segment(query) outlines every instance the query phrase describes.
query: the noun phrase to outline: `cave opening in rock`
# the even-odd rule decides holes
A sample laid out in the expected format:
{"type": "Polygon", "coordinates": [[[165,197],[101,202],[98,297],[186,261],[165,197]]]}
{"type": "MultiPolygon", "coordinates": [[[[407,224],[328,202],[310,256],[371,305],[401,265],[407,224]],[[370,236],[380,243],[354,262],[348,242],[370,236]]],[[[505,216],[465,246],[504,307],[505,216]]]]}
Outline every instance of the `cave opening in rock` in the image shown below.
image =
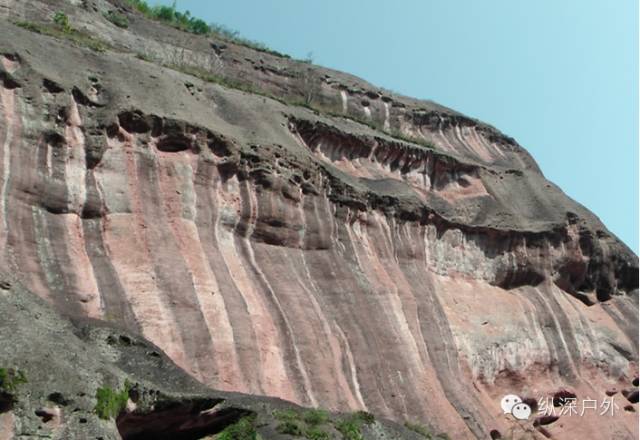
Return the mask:
{"type": "Polygon", "coordinates": [[[554,407],[564,406],[566,404],[570,401],[577,398],[577,396],[574,392],[567,390],[561,389],[554,394],[553,399],[553,403],[554,407]]]}
{"type": "Polygon", "coordinates": [[[13,395],[3,391],[0,391],[0,414],[7,412],[12,410],[13,406],[14,399],[13,395]]]}
{"type": "Polygon", "coordinates": [[[210,399],[200,399],[194,400],[156,404],[153,410],[142,412],[124,412],[118,416],[116,422],[118,430],[123,440],[197,440],[220,432],[243,417],[250,415],[250,411],[234,408],[224,408],[217,410],[213,407],[221,402],[210,399]]]}
{"type": "Polygon", "coordinates": [[[187,136],[181,133],[173,133],[171,134],[165,135],[157,140],[157,146],[158,150],[165,152],[171,153],[175,153],[192,149],[193,140],[187,136]]]}

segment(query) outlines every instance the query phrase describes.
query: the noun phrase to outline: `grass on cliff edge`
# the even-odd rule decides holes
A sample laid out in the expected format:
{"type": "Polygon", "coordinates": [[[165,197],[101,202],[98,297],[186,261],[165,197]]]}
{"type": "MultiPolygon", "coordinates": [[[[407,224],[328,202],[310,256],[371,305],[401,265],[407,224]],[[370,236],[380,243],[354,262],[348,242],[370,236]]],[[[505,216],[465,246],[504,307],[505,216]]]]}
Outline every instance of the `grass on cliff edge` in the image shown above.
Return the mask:
{"type": "Polygon", "coordinates": [[[162,5],[151,6],[144,0],[124,0],[131,6],[150,19],[163,22],[184,31],[200,35],[210,35],[256,50],[284,58],[291,58],[290,56],[274,50],[262,43],[242,37],[239,32],[222,25],[214,23],[207,23],[201,19],[192,16],[188,10],[183,13],[178,11],[176,1],[170,6],[162,5]]]}

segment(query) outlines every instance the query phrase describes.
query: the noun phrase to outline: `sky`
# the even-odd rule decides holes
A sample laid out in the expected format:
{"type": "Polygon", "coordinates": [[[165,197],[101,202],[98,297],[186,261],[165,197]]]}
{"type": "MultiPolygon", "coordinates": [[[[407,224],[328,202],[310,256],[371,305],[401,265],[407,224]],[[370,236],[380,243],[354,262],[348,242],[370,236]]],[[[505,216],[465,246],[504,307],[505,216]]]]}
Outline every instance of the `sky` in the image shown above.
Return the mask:
{"type": "MultiPolygon", "coordinates": [[[[634,0],[424,0],[245,0],[223,1],[177,0],[177,7],[207,21],[226,25],[248,38],[260,41],[272,48],[297,58],[305,58],[312,51],[314,63],[357,75],[376,85],[410,96],[432,100],[493,125],[516,140],[532,154],[546,176],[570,196],[592,211],[637,254],[639,237],[638,146],[638,2],[634,0]]],[[[156,0],[152,4],[172,2],[156,0]]]]}

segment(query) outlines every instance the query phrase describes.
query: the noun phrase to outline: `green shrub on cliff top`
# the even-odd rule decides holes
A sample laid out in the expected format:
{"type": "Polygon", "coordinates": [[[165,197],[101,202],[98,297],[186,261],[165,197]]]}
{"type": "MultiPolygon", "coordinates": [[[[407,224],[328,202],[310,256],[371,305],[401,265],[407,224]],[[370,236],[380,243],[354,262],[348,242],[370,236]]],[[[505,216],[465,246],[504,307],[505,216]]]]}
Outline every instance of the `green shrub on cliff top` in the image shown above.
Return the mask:
{"type": "Polygon", "coordinates": [[[340,432],[345,440],[363,440],[362,430],[363,426],[373,423],[375,419],[373,415],[364,411],[359,411],[344,417],[337,421],[335,425],[336,429],[340,432]]]}
{"type": "Polygon", "coordinates": [[[191,16],[190,11],[181,12],[176,9],[176,2],[174,1],[172,6],[160,5],[154,6],[150,6],[143,0],[125,0],[132,6],[148,18],[164,22],[185,31],[197,34],[207,34],[212,32],[213,30],[208,24],[201,19],[191,16]]]}
{"type": "Polygon", "coordinates": [[[259,440],[259,436],[255,428],[255,417],[250,416],[244,417],[234,424],[228,426],[217,436],[217,440],[259,440]]]}
{"type": "Polygon", "coordinates": [[[208,24],[201,19],[191,16],[190,11],[181,12],[176,9],[176,1],[170,6],[163,5],[151,6],[144,0],[126,0],[128,4],[136,9],[148,18],[166,23],[179,29],[196,34],[201,35],[211,34],[223,39],[248,47],[277,56],[285,58],[290,58],[289,56],[271,49],[262,43],[242,37],[238,32],[225,26],[214,23],[208,24]]]}

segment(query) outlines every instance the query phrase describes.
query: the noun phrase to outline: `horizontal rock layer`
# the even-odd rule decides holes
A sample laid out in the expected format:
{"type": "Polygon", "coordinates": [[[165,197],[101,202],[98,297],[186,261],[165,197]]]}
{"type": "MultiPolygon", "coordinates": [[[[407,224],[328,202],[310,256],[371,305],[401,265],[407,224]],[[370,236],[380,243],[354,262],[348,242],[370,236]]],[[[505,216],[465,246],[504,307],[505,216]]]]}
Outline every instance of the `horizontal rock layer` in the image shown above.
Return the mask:
{"type": "MultiPolygon", "coordinates": [[[[95,19],[86,29],[121,46],[99,54],[0,21],[1,84],[0,98],[0,266],[66,316],[98,318],[142,334],[197,379],[217,389],[275,396],[306,405],[341,410],[362,409],[400,421],[420,419],[457,438],[487,438],[491,429],[506,433],[513,427],[501,414],[499,400],[507,391],[538,399],[568,387],[581,398],[603,399],[612,388],[629,389],[638,369],[638,258],[606,230],[597,218],[546,181],[525,151],[496,130],[433,104],[397,97],[369,96],[369,102],[396,103],[396,121],[383,120],[384,131],[254,94],[222,87],[135,57],[127,48],[153,40],[155,24],[133,15],[129,31],[116,30],[89,9],[69,9],[73,24],[95,19]],[[390,136],[393,127],[431,142],[431,147],[390,136]]],[[[611,417],[564,417],[544,428],[558,438],[638,437],[637,417],[621,408],[611,417]]],[[[38,19],[58,3],[33,12],[6,0],[4,7],[20,18],[38,19]]],[[[229,44],[225,53],[245,53],[251,66],[274,58],[229,44]]],[[[351,111],[348,88],[336,88],[346,115],[351,111]]],[[[286,79],[267,82],[274,93],[287,85],[286,79]]],[[[188,37],[194,54],[207,40],[188,37]]],[[[108,2],[95,2],[96,8],[113,8],[108,2]]]]}

